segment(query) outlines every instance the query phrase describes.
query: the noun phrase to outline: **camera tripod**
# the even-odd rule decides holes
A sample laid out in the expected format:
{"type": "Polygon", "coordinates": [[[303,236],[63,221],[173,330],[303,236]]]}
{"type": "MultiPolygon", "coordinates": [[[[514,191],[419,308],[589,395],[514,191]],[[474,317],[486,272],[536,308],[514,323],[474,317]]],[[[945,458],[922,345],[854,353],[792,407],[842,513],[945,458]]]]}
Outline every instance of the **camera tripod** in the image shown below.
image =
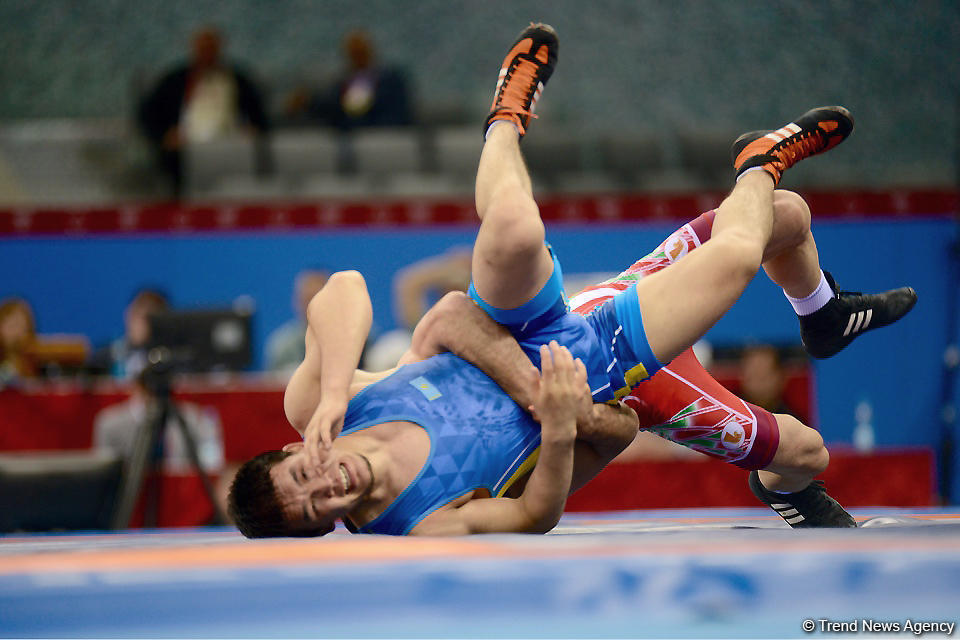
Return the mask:
{"type": "Polygon", "coordinates": [[[172,418],[183,438],[192,467],[201,479],[204,491],[214,510],[213,524],[223,524],[227,522],[217,502],[213,485],[206,471],[202,468],[195,439],[182,413],[173,401],[171,395],[171,382],[175,362],[166,348],[152,349],[148,357],[149,363],[141,379],[150,397],[145,420],[138,430],[131,458],[125,471],[112,521],[112,529],[128,528],[138,496],[144,488],[149,472],[157,481],[157,485],[146,496],[144,526],[148,528],[157,526],[160,493],[159,476],[162,469],[163,453],[161,447],[168,424],[172,418]]]}

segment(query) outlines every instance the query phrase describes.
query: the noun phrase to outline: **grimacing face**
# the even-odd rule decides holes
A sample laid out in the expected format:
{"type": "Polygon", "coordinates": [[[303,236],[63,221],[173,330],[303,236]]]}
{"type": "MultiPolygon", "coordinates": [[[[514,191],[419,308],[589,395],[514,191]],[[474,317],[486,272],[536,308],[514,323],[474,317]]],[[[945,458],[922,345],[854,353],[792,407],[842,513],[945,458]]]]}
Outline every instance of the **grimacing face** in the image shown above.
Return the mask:
{"type": "Polygon", "coordinates": [[[361,454],[332,447],[318,468],[314,466],[304,451],[302,443],[295,443],[284,448],[294,453],[277,464],[269,471],[286,521],[295,529],[321,529],[332,530],[337,520],[346,516],[366,497],[373,484],[373,472],[368,459],[361,454]]]}

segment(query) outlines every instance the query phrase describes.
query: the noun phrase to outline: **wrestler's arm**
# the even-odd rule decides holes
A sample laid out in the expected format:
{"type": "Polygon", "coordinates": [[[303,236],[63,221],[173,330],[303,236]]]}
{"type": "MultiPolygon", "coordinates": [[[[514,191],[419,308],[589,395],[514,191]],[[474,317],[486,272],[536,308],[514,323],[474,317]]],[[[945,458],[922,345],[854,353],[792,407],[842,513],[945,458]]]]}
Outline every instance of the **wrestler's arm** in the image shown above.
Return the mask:
{"type": "Polygon", "coordinates": [[[458,507],[436,511],[411,530],[411,535],[461,535],[502,532],[545,533],[554,527],[562,515],[573,471],[577,416],[590,410],[591,400],[585,368],[580,360],[574,360],[567,349],[554,342],[541,347],[542,367],[536,401],[532,407],[541,424],[541,446],[538,461],[521,495],[516,498],[485,498],[473,499],[458,507]]]}
{"type": "MultiPolygon", "coordinates": [[[[509,331],[494,321],[463,292],[452,292],[444,296],[423,318],[414,331],[410,351],[401,359],[401,364],[416,361],[442,352],[449,351],[474,364],[488,375],[523,408],[529,407],[534,400],[536,378],[528,375],[533,365],[509,331]]],[[[633,440],[637,432],[636,414],[627,407],[596,404],[590,413],[578,420],[578,437],[592,447],[598,456],[594,470],[578,469],[574,484],[575,489],[581,486],[633,440]]]]}
{"type": "Polygon", "coordinates": [[[530,375],[533,364],[507,329],[493,320],[463,292],[452,292],[443,296],[423,317],[414,329],[410,348],[400,361],[401,365],[419,361],[443,352],[450,352],[477,366],[488,375],[522,407],[528,408],[534,399],[536,377],[530,375]]]}
{"type": "Polygon", "coordinates": [[[307,308],[306,354],[304,360],[294,373],[285,391],[284,408],[288,421],[306,437],[304,441],[308,451],[316,450],[321,442],[327,447],[339,432],[349,399],[350,389],[372,321],[372,308],[363,275],[355,271],[335,272],[323,287],[313,298],[307,308]]]}

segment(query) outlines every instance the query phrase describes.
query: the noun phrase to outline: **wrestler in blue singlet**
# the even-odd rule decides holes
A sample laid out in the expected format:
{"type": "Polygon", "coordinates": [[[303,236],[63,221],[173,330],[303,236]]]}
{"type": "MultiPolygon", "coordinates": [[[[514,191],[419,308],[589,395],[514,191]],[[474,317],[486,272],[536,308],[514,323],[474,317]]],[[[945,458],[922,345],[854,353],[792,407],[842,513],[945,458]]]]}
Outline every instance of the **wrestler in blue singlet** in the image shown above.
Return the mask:
{"type": "Polygon", "coordinates": [[[534,465],[540,444],[540,427],[496,383],[474,366],[449,353],[402,367],[386,378],[365,388],[350,401],[344,420],[343,436],[374,425],[394,421],[408,421],[419,425],[427,431],[431,445],[427,461],[415,479],[381,515],[359,529],[358,533],[405,535],[425,517],[440,507],[469,492],[480,489],[492,496],[502,496],[513,482],[534,465]]]}
{"type": "Polygon", "coordinates": [[[651,376],[663,366],[655,357],[645,336],[635,285],[620,293],[584,316],[569,312],[563,288],[561,266],[551,248],[554,264],[554,270],[549,280],[535,297],[519,308],[507,310],[495,308],[481,299],[472,282],[467,293],[491,318],[507,327],[536,367],[540,366],[539,346],[553,340],[568,348],[573,356],[582,360],[587,370],[589,385],[595,402],[609,402],[620,399],[637,383],[651,376]]]}

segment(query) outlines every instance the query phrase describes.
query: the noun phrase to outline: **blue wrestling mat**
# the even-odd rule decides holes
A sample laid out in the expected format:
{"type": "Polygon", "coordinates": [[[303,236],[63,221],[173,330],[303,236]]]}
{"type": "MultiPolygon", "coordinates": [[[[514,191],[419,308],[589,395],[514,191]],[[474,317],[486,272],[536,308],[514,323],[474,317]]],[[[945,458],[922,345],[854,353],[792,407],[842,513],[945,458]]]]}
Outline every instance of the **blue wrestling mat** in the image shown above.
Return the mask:
{"type": "Polygon", "coordinates": [[[854,510],[855,517],[869,526],[852,530],[791,530],[767,509],[718,509],[569,515],[547,536],[497,535],[447,539],[352,536],[341,530],[321,539],[246,540],[230,529],[214,529],[112,534],[12,536],[0,538],[0,637],[142,637],[505,638],[751,638],[850,637],[845,629],[897,628],[900,636],[945,637],[960,617],[960,513],[935,510],[854,510]]]}

